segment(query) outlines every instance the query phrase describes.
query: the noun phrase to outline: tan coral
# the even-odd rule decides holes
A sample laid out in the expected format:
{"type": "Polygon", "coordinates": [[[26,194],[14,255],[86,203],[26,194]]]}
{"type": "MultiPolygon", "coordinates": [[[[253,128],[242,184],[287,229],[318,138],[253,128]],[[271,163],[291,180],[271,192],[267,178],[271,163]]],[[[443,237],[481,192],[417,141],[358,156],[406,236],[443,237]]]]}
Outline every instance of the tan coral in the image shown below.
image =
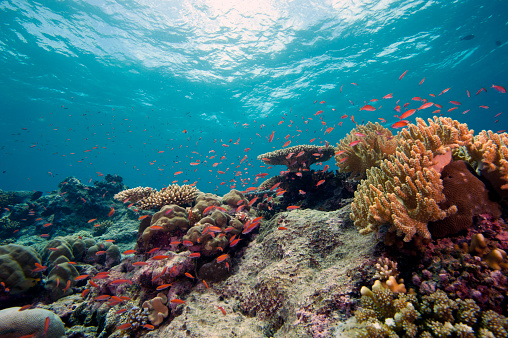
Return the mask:
{"type": "Polygon", "coordinates": [[[322,147],[324,146],[306,145],[298,145],[295,146],[277,150],[259,155],[256,159],[261,160],[266,164],[273,165],[286,165],[291,172],[295,172],[307,169],[314,163],[327,161],[335,154],[335,148],[331,146],[322,147]]]}
{"type": "Polygon", "coordinates": [[[386,159],[389,155],[394,154],[397,146],[397,139],[394,138],[390,130],[385,128],[378,123],[369,122],[365,125],[358,125],[344,138],[337,144],[335,158],[340,171],[343,172],[350,172],[350,178],[357,179],[363,179],[366,175],[366,170],[374,166],[378,166],[382,160],[386,159]],[[361,143],[351,146],[349,145],[358,140],[361,143]]]}
{"type": "Polygon", "coordinates": [[[143,303],[142,307],[148,309],[149,312],[148,317],[152,325],[157,326],[162,323],[164,319],[168,316],[169,310],[167,306],[166,307],[167,301],[167,297],[162,293],[158,293],[156,297],[143,303]]]}
{"type": "Polygon", "coordinates": [[[195,200],[199,193],[199,190],[195,186],[187,185],[182,185],[174,184],[165,188],[160,191],[156,191],[148,196],[138,201],[139,208],[145,210],[149,209],[160,208],[166,205],[174,204],[179,205],[183,205],[191,203],[195,200]]]}
{"type": "Polygon", "coordinates": [[[152,194],[155,190],[149,187],[135,187],[137,188],[133,188],[121,191],[118,193],[114,195],[114,199],[123,202],[127,200],[131,203],[135,203],[142,199],[147,197],[152,194]]]}
{"type": "Polygon", "coordinates": [[[399,142],[396,152],[387,159],[383,160],[379,167],[374,167],[367,170],[367,178],[358,186],[352,206],[351,218],[363,234],[375,231],[383,224],[390,224],[389,231],[396,232],[398,236],[404,236],[404,241],[410,241],[416,233],[424,238],[432,237],[426,225],[430,221],[441,220],[457,211],[456,207],[452,206],[444,210],[437,205],[444,200],[443,187],[439,171],[442,166],[439,160],[446,157],[436,157],[443,154],[450,159],[446,154],[455,148],[466,144],[471,141],[473,132],[468,130],[467,126],[449,118],[439,117],[434,117],[434,120],[429,119],[427,124],[420,118],[416,119],[417,124],[411,124],[397,135],[399,142]]]}
{"type": "Polygon", "coordinates": [[[490,181],[499,194],[504,197],[508,196],[508,133],[501,133],[501,134],[483,130],[480,134],[476,135],[471,143],[467,145],[467,149],[471,157],[478,165],[477,170],[490,181]]]}

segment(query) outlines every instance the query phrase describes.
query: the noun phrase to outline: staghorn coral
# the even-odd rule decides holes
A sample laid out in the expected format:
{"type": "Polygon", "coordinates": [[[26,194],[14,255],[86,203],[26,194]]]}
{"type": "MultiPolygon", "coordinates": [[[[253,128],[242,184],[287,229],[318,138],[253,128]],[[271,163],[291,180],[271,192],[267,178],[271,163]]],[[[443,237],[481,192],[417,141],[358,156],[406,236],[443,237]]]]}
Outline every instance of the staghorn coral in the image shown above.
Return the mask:
{"type": "Polygon", "coordinates": [[[382,224],[391,224],[389,231],[396,232],[398,236],[404,236],[404,241],[410,241],[416,233],[424,238],[432,237],[427,227],[427,222],[440,220],[456,212],[457,208],[453,206],[443,210],[439,207],[439,203],[445,200],[440,172],[445,165],[451,160],[451,150],[472,141],[472,131],[468,130],[467,126],[449,118],[440,117],[433,120],[429,119],[427,124],[420,118],[416,118],[417,124],[411,124],[398,134],[399,142],[396,152],[387,159],[383,160],[379,168],[375,167],[367,170],[367,179],[363,180],[355,193],[354,201],[351,206],[351,217],[363,235],[377,230],[382,224]]]}
{"type": "Polygon", "coordinates": [[[394,154],[397,146],[397,139],[393,137],[391,131],[377,123],[368,122],[366,125],[358,125],[344,138],[337,144],[335,158],[337,162],[340,172],[350,172],[350,178],[355,179],[364,179],[366,176],[366,170],[374,166],[378,166],[382,160],[386,159],[389,155],[394,154]],[[360,141],[357,145],[350,146],[351,142],[360,141]]]}
{"type": "Polygon", "coordinates": [[[489,180],[500,195],[505,198],[508,197],[508,133],[502,133],[500,134],[484,130],[474,137],[473,141],[466,146],[470,156],[477,164],[477,169],[481,174],[489,180]]]}
{"type": "Polygon", "coordinates": [[[272,165],[286,165],[291,173],[292,172],[301,171],[309,168],[313,164],[317,162],[323,162],[328,160],[335,154],[335,148],[331,146],[322,147],[324,146],[306,145],[299,145],[277,150],[259,155],[257,159],[262,161],[267,164],[272,165]]]}

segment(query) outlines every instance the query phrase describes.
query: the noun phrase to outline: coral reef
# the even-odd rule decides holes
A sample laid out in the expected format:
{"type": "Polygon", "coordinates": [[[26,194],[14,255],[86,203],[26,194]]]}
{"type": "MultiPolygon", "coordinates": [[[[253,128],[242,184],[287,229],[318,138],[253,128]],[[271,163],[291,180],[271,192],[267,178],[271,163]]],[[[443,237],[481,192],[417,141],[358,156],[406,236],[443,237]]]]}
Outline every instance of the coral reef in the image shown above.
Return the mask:
{"type": "Polygon", "coordinates": [[[330,159],[335,154],[335,148],[331,146],[322,147],[324,146],[306,145],[299,145],[277,150],[259,155],[257,158],[267,164],[272,165],[286,165],[289,171],[292,172],[308,170],[311,165],[317,162],[324,162],[330,159]]]}
{"type": "Polygon", "coordinates": [[[440,220],[457,212],[457,207],[451,206],[446,209],[441,209],[438,205],[446,199],[443,193],[443,185],[440,175],[443,167],[451,161],[451,150],[472,141],[472,131],[468,130],[467,126],[449,118],[440,117],[433,120],[429,119],[427,124],[420,118],[416,118],[417,124],[412,124],[398,134],[399,144],[395,153],[389,159],[383,160],[379,168],[375,167],[367,170],[367,179],[362,181],[355,193],[351,217],[362,234],[377,231],[382,224],[390,224],[389,232],[396,232],[398,236],[404,236],[404,241],[410,241],[416,233],[424,238],[432,237],[427,227],[427,222],[440,220]]]}
{"type": "Polygon", "coordinates": [[[20,311],[21,307],[14,307],[0,310],[0,336],[3,338],[15,338],[32,336],[37,337],[65,338],[66,337],[64,325],[60,318],[53,312],[43,309],[31,309],[20,311]],[[49,323],[46,331],[45,326],[46,321],[49,323]]]}
{"type": "Polygon", "coordinates": [[[359,180],[365,178],[367,169],[379,165],[382,160],[387,159],[390,155],[394,154],[397,146],[397,139],[393,137],[391,131],[377,123],[368,122],[366,125],[357,125],[345,138],[341,139],[337,145],[335,155],[336,163],[341,172],[346,172],[350,173],[350,178],[359,180]]]}

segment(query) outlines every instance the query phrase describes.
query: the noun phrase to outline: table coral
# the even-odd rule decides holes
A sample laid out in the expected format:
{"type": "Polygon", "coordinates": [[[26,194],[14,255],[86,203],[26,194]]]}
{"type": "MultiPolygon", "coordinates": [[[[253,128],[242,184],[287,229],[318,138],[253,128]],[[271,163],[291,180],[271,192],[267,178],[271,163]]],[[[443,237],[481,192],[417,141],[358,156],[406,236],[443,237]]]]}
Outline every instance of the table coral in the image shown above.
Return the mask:
{"type": "Polygon", "coordinates": [[[451,150],[472,141],[472,131],[468,130],[467,126],[449,118],[439,117],[434,117],[434,120],[428,119],[428,126],[423,119],[417,118],[417,124],[412,124],[398,134],[399,144],[395,153],[381,163],[380,167],[373,167],[367,171],[367,177],[358,187],[351,208],[351,217],[361,233],[366,234],[377,230],[382,224],[391,224],[389,231],[395,232],[400,236],[404,236],[404,241],[410,241],[416,233],[424,238],[432,237],[427,227],[427,222],[440,220],[456,212],[457,208],[453,206],[446,209],[441,209],[438,204],[445,200],[440,172],[444,166],[451,160],[451,150]]]}
{"type": "Polygon", "coordinates": [[[128,200],[132,203],[136,203],[139,207],[141,209],[147,210],[160,208],[166,205],[174,204],[179,205],[183,205],[188,204],[194,201],[200,192],[195,186],[189,185],[183,185],[173,184],[158,191],[156,189],[139,187],[131,189],[124,190],[114,195],[115,200],[123,201],[128,200]]]}
{"type": "Polygon", "coordinates": [[[324,146],[306,145],[298,145],[295,146],[277,150],[259,155],[257,159],[261,160],[268,165],[286,165],[289,171],[293,172],[300,171],[307,169],[314,163],[327,161],[335,154],[335,148],[331,146],[323,147],[324,146]]]}
{"type": "Polygon", "coordinates": [[[345,138],[341,139],[337,145],[335,158],[340,171],[350,173],[350,178],[357,179],[364,179],[366,175],[366,170],[374,166],[378,166],[382,160],[386,159],[389,155],[394,154],[397,146],[397,139],[393,137],[391,131],[377,123],[368,122],[366,125],[357,125],[345,138]]]}

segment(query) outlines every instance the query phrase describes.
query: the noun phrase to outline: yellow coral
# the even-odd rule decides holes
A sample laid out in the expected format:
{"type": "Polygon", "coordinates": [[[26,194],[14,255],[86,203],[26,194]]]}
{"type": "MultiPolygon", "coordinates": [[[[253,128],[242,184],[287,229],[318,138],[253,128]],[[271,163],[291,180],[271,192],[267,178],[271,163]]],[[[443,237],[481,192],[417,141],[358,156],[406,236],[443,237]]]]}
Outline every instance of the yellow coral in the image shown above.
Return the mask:
{"type": "Polygon", "coordinates": [[[474,141],[467,145],[467,149],[472,159],[478,163],[478,169],[484,176],[492,176],[492,178],[486,177],[490,180],[501,184],[494,184],[494,186],[498,186],[505,191],[508,190],[508,133],[503,133],[499,134],[491,131],[487,131],[483,130],[481,133],[474,137],[474,141]]]}
{"type": "Polygon", "coordinates": [[[468,130],[467,125],[448,118],[434,116],[434,120],[429,119],[427,124],[420,118],[416,118],[417,124],[411,124],[397,135],[399,142],[396,152],[387,159],[383,160],[379,168],[375,167],[367,170],[367,177],[358,187],[351,207],[352,211],[351,217],[361,233],[366,234],[377,230],[382,224],[391,224],[389,231],[394,231],[400,236],[404,236],[404,241],[410,241],[415,234],[428,238],[432,237],[426,225],[430,221],[441,220],[457,211],[456,207],[452,206],[443,211],[438,204],[445,200],[440,171],[451,159],[451,150],[470,142],[473,136],[473,131],[468,130]]]}
{"type": "Polygon", "coordinates": [[[384,159],[395,152],[397,146],[397,142],[390,130],[385,128],[378,123],[369,122],[365,125],[358,125],[344,138],[337,144],[335,158],[340,171],[343,172],[350,172],[350,178],[359,179],[365,178],[367,169],[378,165],[384,159]],[[349,145],[357,141],[361,142],[353,146],[349,145]]]}

